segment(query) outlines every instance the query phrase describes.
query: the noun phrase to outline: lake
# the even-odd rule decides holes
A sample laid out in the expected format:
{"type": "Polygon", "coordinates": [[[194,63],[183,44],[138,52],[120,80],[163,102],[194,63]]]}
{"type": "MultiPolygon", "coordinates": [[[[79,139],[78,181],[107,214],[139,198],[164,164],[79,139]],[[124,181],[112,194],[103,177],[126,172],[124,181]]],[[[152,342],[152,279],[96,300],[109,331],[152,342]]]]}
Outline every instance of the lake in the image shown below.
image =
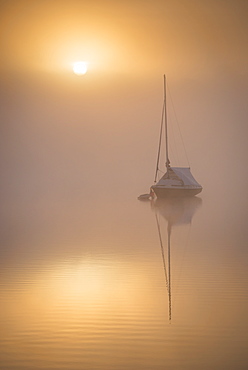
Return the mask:
{"type": "Polygon", "coordinates": [[[136,200],[140,189],[131,187],[124,190],[112,190],[95,193],[89,189],[87,193],[49,194],[22,193],[15,197],[5,197],[2,207],[1,278],[1,370],[36,370],[40,369],[67,370],[128,370],[150,370],[247,369],[248,363],[247,343],[248,339],[248,271],[246,199],[233,191],[223,191],[217,186],[216,193],[206,188],[198,197],[176,201],[154,202],[143,202],[136,200]]]}

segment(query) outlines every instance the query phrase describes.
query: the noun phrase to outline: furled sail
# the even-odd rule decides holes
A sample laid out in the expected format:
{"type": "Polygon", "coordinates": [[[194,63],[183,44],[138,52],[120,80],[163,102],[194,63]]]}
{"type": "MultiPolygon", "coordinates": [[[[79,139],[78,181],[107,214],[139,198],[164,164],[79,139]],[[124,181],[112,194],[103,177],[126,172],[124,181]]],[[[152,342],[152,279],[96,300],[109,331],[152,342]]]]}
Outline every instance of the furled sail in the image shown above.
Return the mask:
{"type": "Polygon", "coordinates": [[[201,187],[201,186],[195,179],[191,173],[190,168],[182,167],[170,167],[169,169],[163,177],[158,181],[156,185],[159,186],[186,186],[197,187],[201,187]]]}

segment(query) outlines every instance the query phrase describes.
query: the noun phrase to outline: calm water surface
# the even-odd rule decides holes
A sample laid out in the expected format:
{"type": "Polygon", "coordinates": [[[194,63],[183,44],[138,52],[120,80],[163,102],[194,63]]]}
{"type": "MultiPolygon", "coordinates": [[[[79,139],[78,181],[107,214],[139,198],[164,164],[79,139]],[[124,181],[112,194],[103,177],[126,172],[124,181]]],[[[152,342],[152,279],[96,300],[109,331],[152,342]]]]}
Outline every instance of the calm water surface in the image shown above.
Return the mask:
{"type": "Polygon", "coordinates": [[[1,332],[0,369],[7,370],[63,369],[68,370],[105,370],[219,369],[248,369],[248,344],[248,269],[246,207],[240,198],[212,195],[205,191],[201,197],[175,202],[138,202],[134,193],[121,196],[76,197],[72,199],[49,197],[34,199],[28,196],[5,201],[2,208],[1,279],[1,332]]]}

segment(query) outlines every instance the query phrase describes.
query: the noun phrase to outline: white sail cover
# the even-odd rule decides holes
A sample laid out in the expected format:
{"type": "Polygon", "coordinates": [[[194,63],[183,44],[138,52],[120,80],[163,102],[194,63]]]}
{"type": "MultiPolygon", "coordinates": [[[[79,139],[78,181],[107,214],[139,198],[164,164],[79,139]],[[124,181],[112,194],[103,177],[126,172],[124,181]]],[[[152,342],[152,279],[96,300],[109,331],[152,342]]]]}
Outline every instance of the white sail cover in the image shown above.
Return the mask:
{"type": "Polygon", "coordinates": [[[180,167],[170,167],[170,171],[171,169],[177,177],[179,179],[168,178],[166,173],[160,180],[159,180],[155,186],[168,186],[179,185],[180,182],[183,182],[182,186],[186,186],[199,187],[201,188],[201,186],[195,179],[191,173],[190,168],[180,167]]]}
{"type": "Polygon", "coordinates": [[[190,185],[194,186],[201,187],[201,186],[195,179],[191,173],[190,168],[176,167],[172,167],[173,172],[183,181],[184,185],[190,185]]]}

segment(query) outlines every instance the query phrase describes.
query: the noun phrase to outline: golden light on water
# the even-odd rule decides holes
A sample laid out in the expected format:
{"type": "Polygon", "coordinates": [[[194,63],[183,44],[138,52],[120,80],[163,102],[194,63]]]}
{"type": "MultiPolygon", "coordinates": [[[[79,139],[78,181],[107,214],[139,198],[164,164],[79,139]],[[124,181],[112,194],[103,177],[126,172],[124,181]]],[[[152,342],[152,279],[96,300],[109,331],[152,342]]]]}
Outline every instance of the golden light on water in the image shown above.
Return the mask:
{"type": "Polygon", "coordinates": [[[73,63],[73,72],[77,75],[83,75],[87,73],[88,67],[88,62],[84,61],[78,61],[73,63]]]}

